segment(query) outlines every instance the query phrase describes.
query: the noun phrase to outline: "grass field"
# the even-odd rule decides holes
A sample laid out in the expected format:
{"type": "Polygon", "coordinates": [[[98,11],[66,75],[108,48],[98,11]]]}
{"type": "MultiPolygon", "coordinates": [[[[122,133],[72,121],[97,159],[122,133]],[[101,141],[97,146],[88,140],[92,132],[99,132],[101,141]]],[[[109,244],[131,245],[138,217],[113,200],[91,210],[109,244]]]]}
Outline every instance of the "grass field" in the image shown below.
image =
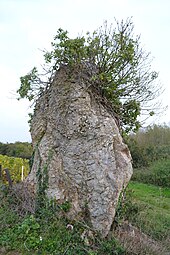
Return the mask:
{"type": "Polygon", "coordinates": [[[166,244],[167,249],[170,249],[170,188],[164,188],[152,185],[134,182],[130,182],[128,187],[127,192],[130,192],[131,196],[131,200],[133,204],[138,207],[138,212],[134,215],[132,217],[129,215],[131,222],[144,232],[156,240],[161,241],[165,246],[166,244]]]}

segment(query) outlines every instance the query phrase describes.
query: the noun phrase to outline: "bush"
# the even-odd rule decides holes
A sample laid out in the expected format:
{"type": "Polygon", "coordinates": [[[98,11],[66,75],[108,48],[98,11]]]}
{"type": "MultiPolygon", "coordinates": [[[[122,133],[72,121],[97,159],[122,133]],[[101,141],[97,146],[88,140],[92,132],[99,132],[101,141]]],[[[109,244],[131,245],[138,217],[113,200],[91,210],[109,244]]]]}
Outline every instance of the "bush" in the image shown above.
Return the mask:
{"type": "Polygon", "coordinates": [[[145,167],[149,165],[150,161],[145,149],[140,146],[135,140],[131,138],[126,141],[130,150],[133,161],[132,162],[134,168],[145,167]]]}
{"type": "Polygon", "coordinates": [[[170,159],[170,127],[169,127],[165,125],[161,126],[157,125],[153,125],[148,127],[144,129],[139,130],[136,134],[132,134],[128,137],[126,137],[127,143],[131,152],[132,157],[133,161],[133,166],[134,168],[147,167],[152,164],[155,160],[170,159]]]}
{"type": "Polygon", "coordinates": [[[156,185],[164,187],[170,187],[170,159],[165,159],[167,160],[160,160],[156,161],[149,166],[150,167],[144,168],[134,169],[134,174],[133,172],[132,180],[134,180],[140,182],[156,185]]]}

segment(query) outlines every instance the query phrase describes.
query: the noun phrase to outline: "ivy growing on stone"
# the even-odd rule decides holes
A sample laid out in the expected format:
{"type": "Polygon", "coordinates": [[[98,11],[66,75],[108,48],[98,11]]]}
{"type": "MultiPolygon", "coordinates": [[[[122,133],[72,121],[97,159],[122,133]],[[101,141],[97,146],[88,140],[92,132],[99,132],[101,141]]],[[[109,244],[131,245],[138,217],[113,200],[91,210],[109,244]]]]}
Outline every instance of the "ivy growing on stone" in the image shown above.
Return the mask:
{"type": "Polygon", "coordinates": [[[132,130],[137,131],[140,126],[139,116],[145,114],[148,116],[154,116],[156,108],[151,104],[161,94],[161,89],[155,82],[158,77],[158,73],[151,70],[151,61],[150,54],[145,52],[140,45],[140,37],[133,34],[134,25],[130,18],[125,21],[116,22],[116,26],[110,25],[106,22],[99,28],[92,33],[88,32],[84,35],[80,35],[73,39],[69,37],[68,32],[60,28],[51,44],[51,51],[44,51],[44,57],[45,63],[43,67],[43,73],[39,74],[38,70],[35,66],[28,74],[20,78],[21,85],[18,91],[20,98],[26,98],[31,101],[35,101],[41,96],[44,91],[48,89],[54,78],[56,73],[62,66],[66,66],[71,70],[77,68],[80,73],[84,70],[88,70],[88,80],[91,84],[91,87],[95,88],[100,95],[109,106],[119,122],[121,129],[127,133],[132,130]]]}
{"type": "Polygon", "coordinates": [[[46,195],[46,192],[48,188],[49,180],[48,170],[51,159],[53,155],[52,151],[49,151],[48,156],[46,163],[42,166],[41,156],[39,155],[40,160],[38,169],[36,173],[37,183],[36,201],[36,213],[40,212],[41,209],[45,207],[47,202],[48,202],[48,199],[46,195]]]}

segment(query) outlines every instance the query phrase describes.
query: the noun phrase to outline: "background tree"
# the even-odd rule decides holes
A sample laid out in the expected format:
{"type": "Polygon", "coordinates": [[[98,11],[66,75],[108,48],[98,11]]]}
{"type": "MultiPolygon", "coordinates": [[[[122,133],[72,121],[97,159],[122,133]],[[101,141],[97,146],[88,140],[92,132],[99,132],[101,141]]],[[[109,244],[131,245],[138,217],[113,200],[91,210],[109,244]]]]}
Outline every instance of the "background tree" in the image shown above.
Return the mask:
{"type": "Polygon", "coordinates": [[[141,129],[135,134],[130,134],[127,141],[133,160],[133,164],[134,168],[144,167],[148,166],[152,164],[158,160],[170,159],[170,127],[164,124],[165,125],[158,125],[154,124],[154,125],[141,129]]]}
{"type": "Polygon", "coordinates": [[[95,90],[103,99],[104,104],[111,110],[119,121],[122,131],[127,133],[132,130],[135,131],[141,126],[138,119],[140,115],[146,114],[150,116],[154,115],[156,109],[153,104],[154,100],[159,96],[161,89],[155,82],[158,76],[156,72],[151,70],[151,63],[150,54],[144,52],[140,45],[140,40],[139,36],[134,36],[133,31],[134,27],[130,18],[125,21],[116,22],[116,26],[108,25],[106,21],[102,26],[91,34],[89,32],[84,36],[79,36],[74,39],[69,38],[68,32],[61,29],[58,30],[53,42],[51,44],[53,50],[44,52],[45,63],[43,67],[43,72],[40,76],[36,67],[35,67],[27,74],[21,78],[21,85],[18,91],[20,98],[27,98],[36,102],[37,98],[41,96],[44,91],[48,89],[54,78],[55,72],[63,65],[68,66],[70,70],[77,68],[81,74],[84,70],[88,71],[88,78],[91,88],[95,88],[95,90]]]}
{"type": "Polygon", "coordinates": [[[30,159],[32,154],[32,145],[30,143],[26,142],[16,142],[14,143],[0,143],[0,154],[2,155],[6,155],[12,157],[16,157],[26,159],[30,159]]]}

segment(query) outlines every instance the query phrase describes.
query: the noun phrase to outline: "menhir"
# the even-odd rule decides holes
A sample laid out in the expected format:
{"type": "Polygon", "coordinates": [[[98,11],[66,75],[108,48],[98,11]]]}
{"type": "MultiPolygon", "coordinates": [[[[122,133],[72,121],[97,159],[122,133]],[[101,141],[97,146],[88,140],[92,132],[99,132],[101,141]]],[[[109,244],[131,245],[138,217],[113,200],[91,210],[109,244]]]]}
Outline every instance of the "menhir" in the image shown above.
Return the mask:
{"type": "Polygon", "coordinates": [[[49,198],[53,198],[60,204],[69,200],[71,207],[68,217],[81,218],[85,212],[88,216],[94,230],[101,232],[102,236],[106,236],[108,233],[114,220],[115,212],[118,202],[119,196],[123,189],[127,186],[132,174],[131,156],[127,146],[123,142],[113,115],[97,100],[90,88],[89,83],[80,74],[73,72],[70,79],[67,68],[61,68],[56,74],[55,78],[49,89],[41,96],[36,104],[33,118],[31,131],[33,146],[35,151],[33,165],[30,173],[26,181],[32,186],[35,192],[37,191],[38,182],[37,171],[48,171],[48,186],[46,193],[49,198]]]}

